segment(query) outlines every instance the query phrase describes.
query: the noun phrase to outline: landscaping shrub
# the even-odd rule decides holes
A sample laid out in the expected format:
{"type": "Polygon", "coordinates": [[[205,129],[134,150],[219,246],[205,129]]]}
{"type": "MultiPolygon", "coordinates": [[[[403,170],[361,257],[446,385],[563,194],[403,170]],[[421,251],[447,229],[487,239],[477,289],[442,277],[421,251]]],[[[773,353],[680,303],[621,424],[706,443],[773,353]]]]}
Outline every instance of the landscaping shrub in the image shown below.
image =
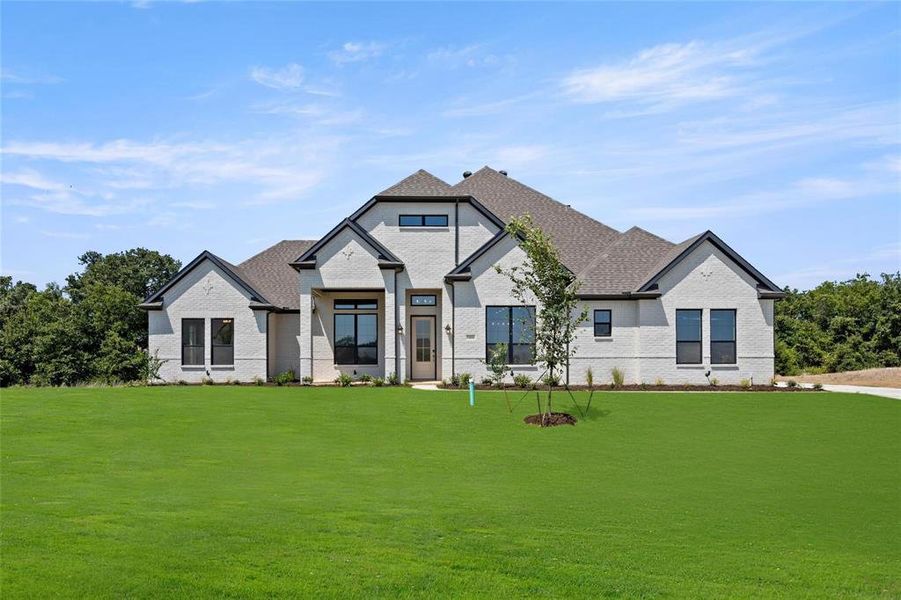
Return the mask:
{"type": "Polygon", "coordinates": [[[740,387],[747,389],[750,389],[752,385],[751,380],[747,378],[742,378],[739,383],[740,387]]]}
{"type": "Polygon", "coordinates": [[[542,380],[543,385],[547,386],[556,387],[560,386],[560,378],[557,374],[553,375],[547,374],[542,380]]]}
{"type": "Polygon", "coordinates": [[[209,377],[203,377],[201,380],[201,384],[204,385],[214,385],[214,381],[209,377]]]}
{"type": "Polygon", "coordinates": [[[588,367],[586,371],[586,381],[589,388],[593,388],[594,380],[593,371],[591,367],[588,367]]]}
{"type": "Polygon", "coordinates": [[[658,377],[655,381],[655,386],[661,386],[665,385],[664,381],[662,378],[658,377]]]}
{"type": "Polygon", "coordinates": [[[303,385],[308,385],[306,386],[312,385],[313,381],[313,377],[311,376],[304,376],[301,381],[303,385]]]}
{"type": "Polygon", "coordinates": [[[296,380],[296,376],[294,370],[289,370],[284,372],[280,373],[275,376],[274,381],[278,386],[282,386],[287,384],[292,383],[296,380]]]}
{"type": "Polygon", "coordinates": [[[176,383],[177,385],[184,386],[188,385],[188,382],[182,379],[178,379],[176,383]]]}
{"type": "Polygon", "coordinates": [[[812,386],[814,390],[818,390],[818,391],[823,389],[823,384],[821,383],[814,383],[813,386],[812,386]]]}
{"type": "Polygon", "coordinates": [[[486,376],[481,379],[480,384],[484,386],[492,386],[494,382],[492,378],[486,376]]]}
{"type": "Polygon", "coordinates": [[[469,372],[464,372],[459,375],[459,381],[461,387],[468,387],[470,382],[472,381],[472,376],[469,372]]]}
{"type": "Polygon", "coordinates": [[[392,386],[400,384],[399,383],[399,378],[396,372],[391,372],[388,376],[386,382],[387,380],[388,385],[392,385],[392,386]]]}
{"type": "Polygon", "coordinates": [[[384,378],[380,377],[376,377],[372,379],[372,385],[376,387],[382,387],[385,383],[385,382],[384,378]]]}
{"type": "Polygon", "coordinates": [[[254,376],[252,379],[252,383],[257,386],[262,386],[265,384],[265,380],[258,376],[254,376]]]}
{"type": "Polygon", "coordinates": [[[451,377],[449,383],[448,381],[448,386],[460,388],[460,378],[459,374],[454,373],[451,377]]]}
{"type": "Polygon", "coordinates": [[[718,378],[714,377],[709,379],[709,385],[714,387],[718,385],[719,382],[718,378]]]}
{"type": "Polygon", "coordinates": [[[790,388],[794,388],[798,387],[798,382],[794,380],[788,380],[787,385],[790,388]]]}
{"type": "Polygon", "coordinates": [[[624,372],[620,369],[618,367],[614,367],[611,372],[612,380],[612,387],[617,388],[622,387],[624,383],[624,372]]]}
{"type": "Polygon", "coordinates": [[[349,375],[345,373],[341,373],[337,378],[336,376],[335,382],[342,387],[347,387],[351,385],[354,379],[349,375]]]}
{"type": "Polygon", "coordinates": [[[359,381],[364,383],[368,383],[372,381],[372,375],[368,374],[369,373],[365,373],[359,376],[359,381]]]}
{"type": "Polygon", "coordinates": [[[525,374],[516,374],[513,379],[515,385],[520,388],[524,389],[528,389],[533,387],[531,377],[525,374]]]}

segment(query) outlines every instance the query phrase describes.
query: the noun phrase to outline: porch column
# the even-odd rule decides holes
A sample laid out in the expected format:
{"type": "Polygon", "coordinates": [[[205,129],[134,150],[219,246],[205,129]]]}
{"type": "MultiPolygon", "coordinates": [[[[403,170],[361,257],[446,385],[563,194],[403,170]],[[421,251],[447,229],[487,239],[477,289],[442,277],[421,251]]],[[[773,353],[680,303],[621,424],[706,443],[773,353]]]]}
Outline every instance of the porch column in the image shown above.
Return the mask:
{"type": "Polygon", "coordinates": [[[383,376],[387,378],[389,374],[395,371],[397,367],[396,360],[397,321],[395,315],[395,283],[396,277],[394,271],[385,272],[385,287],[383,312],[384,332],[384,371],[383,376]]]}
{"type": "Polygon", "coordinates": [[[313,302],[312,291],[309,287],[309,283],[304,283],[304,278],[302,273],[301,278],[299,313],[299,326],[300,372],[297,374],[298,378],[309,377],[313,377],[312,346],[312,316],[313,302]]]}

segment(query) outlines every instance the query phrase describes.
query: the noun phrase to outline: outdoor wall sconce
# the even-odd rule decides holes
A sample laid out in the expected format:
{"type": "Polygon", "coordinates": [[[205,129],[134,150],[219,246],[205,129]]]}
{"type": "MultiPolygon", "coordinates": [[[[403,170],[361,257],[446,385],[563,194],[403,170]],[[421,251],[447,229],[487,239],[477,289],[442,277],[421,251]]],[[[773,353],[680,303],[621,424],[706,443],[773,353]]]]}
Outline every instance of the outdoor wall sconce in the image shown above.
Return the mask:
{"type": "Polygon", "coordinates": [[[444,329],[448,335],[450,335],[452,330],[450,324],[446,324],[444,329]]]}
{"type": "Polygon", "coordinates": [[[397,329],[397,333],[402,335],[404,331],[403,326],[402,324],[398,324],[397,329]]]}

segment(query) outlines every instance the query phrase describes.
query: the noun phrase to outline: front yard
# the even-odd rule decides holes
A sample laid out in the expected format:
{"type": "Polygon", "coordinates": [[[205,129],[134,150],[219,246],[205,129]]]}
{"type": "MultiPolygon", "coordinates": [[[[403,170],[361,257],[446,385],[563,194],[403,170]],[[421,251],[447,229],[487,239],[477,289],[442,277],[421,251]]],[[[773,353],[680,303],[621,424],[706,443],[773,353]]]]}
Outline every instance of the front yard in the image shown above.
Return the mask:
{"type": "Polygon", "coordinates": [[[199,597],[344,596],[669,596],[896,597],[901,595],[901,402],[867,396],[820,393],[603,393],[595,398],[591,416],[576,426],[541,430],[523,425],[521,418],[534,410],[534,395],[509,416],[500,393],[479,392],[475,409],[468,406],[467,392],[429,392],[400,388],[267,388],[221,386],[99,389],[2,389],[2,590],[4,596],[199,597]]]}

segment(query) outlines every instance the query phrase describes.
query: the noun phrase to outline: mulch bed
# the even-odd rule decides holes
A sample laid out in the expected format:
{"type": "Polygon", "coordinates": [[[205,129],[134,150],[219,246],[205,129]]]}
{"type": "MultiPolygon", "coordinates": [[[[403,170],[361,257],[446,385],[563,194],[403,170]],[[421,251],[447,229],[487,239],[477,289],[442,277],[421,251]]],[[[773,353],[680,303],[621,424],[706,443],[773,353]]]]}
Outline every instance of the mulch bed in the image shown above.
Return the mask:
{"type": "MultiPolygon", "coordinates": [[[[811,388],[793,387],[779,387],[768,385],[756,385],[748,387],[743,387],[739,385],[690,385],[676,384],[654,385],[628,384],[616,388],[609,386],[594,386],[594,392],[619,391],[668,392],[721,392],[725,391],[732,392],[811,392],[818,391],[811,388]]],[[[590,391],[589,387],[582,385],[571,385],[569,391],[590,391]]],[[[498,387],[479,384],[475,386],[477,390],[500,390],[498,387]]],[[[527,391],[527,389],[505,384],[504,389],[511,391],[527,391]]],[[[464,387],[438,386],[447,389],[469,389],[464,387]]],[[[564,387],[554,387],[552,391],[566,391],[564,387]]],[[[539,386],[536,390],[546,392],[547,386],[539,386]]]]}
{"type": "Polygon", "coordinates": [[[524,418],[524,422],[527,424],[546,427],[562,425],[576,425],[576,419],[571,415],[567,413],[551,412],[553,413],[547,414],[548,413],[530,415],[524,418]]]}

